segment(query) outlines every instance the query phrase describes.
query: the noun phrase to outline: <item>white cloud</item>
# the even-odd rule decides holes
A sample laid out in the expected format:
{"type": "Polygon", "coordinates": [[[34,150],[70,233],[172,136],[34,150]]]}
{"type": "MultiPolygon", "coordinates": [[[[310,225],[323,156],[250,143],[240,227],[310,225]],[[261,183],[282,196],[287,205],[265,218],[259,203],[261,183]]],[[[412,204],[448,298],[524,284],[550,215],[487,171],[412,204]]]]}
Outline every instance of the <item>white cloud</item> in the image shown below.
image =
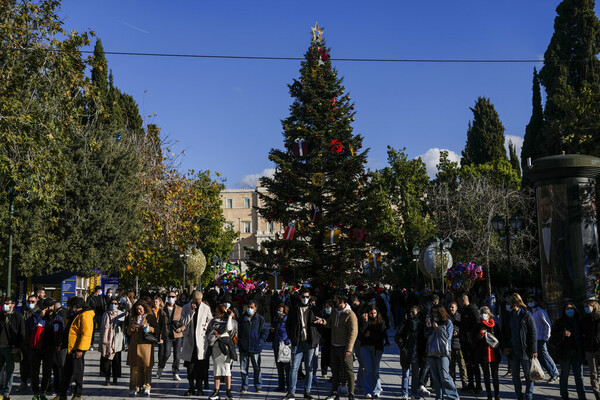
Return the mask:
{"type": "Polygon", "coordinates": [[[516,151],[519,161],[521,156],[521,151],[524,139],[522,137],[514,135],[505,135],[505,147],[507,155],[510,156],[510,154],[508,148],[508,144],[510,140],[516,147],[516,151]]]}
{"type": "Polygon", "coordinates": [[[440,160],[440,152],[443,150],[447,151],[449,160],[460,163],[461,156],[453,151],[447,149],[431,148],[426,152],[419,156],[424,163],[426,164],[427,172],[430,178],[434,178],[437,172],[437,166],[440,160]]]}
{"type": "Polygon", "coordinates": [[[243,188],[255,188],[260,178],[264,176],[272,177],[274,175],[275,169],[271,168],[266,168],[261,173],[245,175],[236,185],[236,187],[243,188]]]}

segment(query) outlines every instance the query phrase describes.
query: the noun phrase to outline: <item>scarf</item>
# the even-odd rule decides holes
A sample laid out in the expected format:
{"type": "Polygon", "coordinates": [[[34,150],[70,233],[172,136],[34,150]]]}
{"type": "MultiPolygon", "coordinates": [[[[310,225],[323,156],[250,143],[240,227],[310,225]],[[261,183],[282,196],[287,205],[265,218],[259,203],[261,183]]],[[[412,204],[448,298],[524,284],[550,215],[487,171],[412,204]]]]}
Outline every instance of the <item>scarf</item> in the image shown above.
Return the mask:
{"type": "Polygon", "coordinates": [[[115,322],[119,314],[119,310],[111,310],[104,313],[103,324],[102,347],[102,356],[110,360],[114,359],[115,351],[115,345],[114,341],[115,333],[115,322]]]}
{"type": "MultiPolygon", "coordinates": [[[[493,362],[500,361],[497,356],[493,348],[486,343],[486,361],[489,362],[493,362]]],[[[491,319],[481,321],[482,325],[483,325],[487,328],[487,332],[491,334],[493,334],[493,329],[495,325],[495,323],[494,319],[490,318],[491,319]]],[[[486,334],[480,332],[481,336],[485,342],[485,340],[484,335],[486,334]]]]}

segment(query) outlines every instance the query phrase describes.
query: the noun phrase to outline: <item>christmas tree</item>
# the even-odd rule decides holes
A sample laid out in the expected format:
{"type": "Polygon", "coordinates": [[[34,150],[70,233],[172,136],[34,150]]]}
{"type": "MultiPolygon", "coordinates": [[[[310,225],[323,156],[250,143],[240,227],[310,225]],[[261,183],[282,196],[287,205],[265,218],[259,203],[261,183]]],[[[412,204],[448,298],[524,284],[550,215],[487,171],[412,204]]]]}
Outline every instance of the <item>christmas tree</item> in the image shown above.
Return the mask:
{"type": "Polygon", "coordinates": [[[263,203],[258,212],[267,220],[282,223],[286,230],[273,240],[265,242],[262,249],[252,251],[249,263],[253,276],[265,278],[268,274],[277,273],[285,282],[294,283],[309,281],[315,284],[327,283],[338,284],[368,280],[364,273],[381,270],[381,255],[375,245],[385,236],[378,227],[382,214],[382,193],[378,185],[370,182],[370,174],[365,171],[368,150],[362,150],[362,136],[353,134],[351,123],[354,119],[354,106],[344,88],[336,70],[331,63],[330,52],[321,36],[323,31],[317,24],[312,30],[313,37],[300,69],[300,78],[288,86],[293,102],[290,108],[290,115],[282,121],[284,149],[271,149],[269,159],[276,164],[274,176],[261,178],[261,185],[268,190],[259,194],[263,203]],[[372,265],[369,271],[369,257],[372,265]]]}

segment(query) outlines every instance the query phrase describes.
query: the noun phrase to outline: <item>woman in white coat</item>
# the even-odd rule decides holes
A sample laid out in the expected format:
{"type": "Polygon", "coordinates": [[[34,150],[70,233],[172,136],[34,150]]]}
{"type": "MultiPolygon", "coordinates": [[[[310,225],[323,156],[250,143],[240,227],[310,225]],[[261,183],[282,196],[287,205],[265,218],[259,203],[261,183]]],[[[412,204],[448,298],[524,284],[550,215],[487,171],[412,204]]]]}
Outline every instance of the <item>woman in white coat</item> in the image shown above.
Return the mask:
{"type": "Polygon", "coordinates": [[[183,396],[203,395],[202,382],[208,382],[207,366],[209,361],[205,354],[208,347],[206,327],[213,317],[209,306],[202,302],[203,295],[201,291],[196,290],[192,294],[192,298],[190,302],[182,307],[181,321],[182,327],[185,327],[183,340],[182,353],[184,364],[187,368],[187,372],[189,387],[188,391],[183,396]]]}

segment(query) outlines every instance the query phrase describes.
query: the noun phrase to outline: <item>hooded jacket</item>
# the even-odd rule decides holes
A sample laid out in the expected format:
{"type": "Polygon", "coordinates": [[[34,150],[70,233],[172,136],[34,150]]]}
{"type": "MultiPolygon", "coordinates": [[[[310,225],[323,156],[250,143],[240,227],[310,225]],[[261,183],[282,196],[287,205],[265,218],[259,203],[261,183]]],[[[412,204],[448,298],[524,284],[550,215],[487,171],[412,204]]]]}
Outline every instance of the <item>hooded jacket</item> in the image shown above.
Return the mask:
{"type": "Polygon", "coordinates": [[[584,351],[589,352],[600,352],[600,313],[592,313],[584,316],[581,320],[581,331],[583,346],[584,351]]]}
{"type": "Polygon", "coordinates": [[[288,316],[285,327],[289,338],[291,341],[292,346],[296,346],[301,342],[302,328],[302,313],[301,307],[306,309],[308,323],[306,327],[307,334],[307,338],[306,342],[313,348],[318,346],[321,336],[317,326],[313,323],[316,321],[316,314],[313,306],[299,304],[291,308],[288,316]]]}
{"type": "Polygon", "coordinates": [[[331,329],[331,342],[332,346],[345,346],[346,352],[352,352],[358,335],[358,327],[357,318],[348,303],[343,310],[337,310],[331,313],[329,317],[325,322],[325,325],[331,329]]]}

